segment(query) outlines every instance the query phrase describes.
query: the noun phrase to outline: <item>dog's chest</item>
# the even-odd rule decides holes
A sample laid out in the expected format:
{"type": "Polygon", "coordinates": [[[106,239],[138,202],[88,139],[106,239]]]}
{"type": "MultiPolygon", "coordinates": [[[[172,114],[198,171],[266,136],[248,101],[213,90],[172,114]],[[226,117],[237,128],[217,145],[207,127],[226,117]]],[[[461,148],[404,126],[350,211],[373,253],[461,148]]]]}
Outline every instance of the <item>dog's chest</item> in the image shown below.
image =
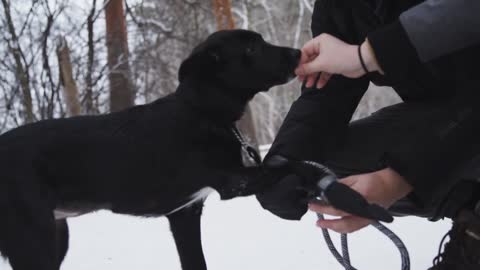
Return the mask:
{"type": "Polygon", "coordinates": [[[88,212],[76,211],[64,209],[55,209],[54,212],[54,216],[56,220],[66,219],[67,218],[80,216],[81,215],[86,213],[88,212]]]}
{"type": "Polygon", "coordinates": [[[54,216],[56,220],[66,219],[68,218],[80,216],[84,214],[90,213],[98,210],[105,209],[111,209],[111,204],[101,204],[85,203],[81,203],[75,202],[77,203],[68,203],[58,206],[57,207],[53,212],[54,216]]]}
{"type": "Polygon", "coordinates": [[[143,202],[138,207],[132,206],[136,204],[134,202],[131,207],[128,207],[128,210],[124,208],[118,208],[114,205],[107,205],[97,206],[87,205],[63,206],[57,207],[54,211],[54,216],[56,220],[66,219],[68,218],[80,216],[101,209],[110,209],[115,213],[136,215],[157,216],[169,215],[189,207],[195,203],[199,202],[203,202],[214,189],[210,187],[204,187],[193,193],[173,206],[169,207],[165,205],[158,205],[158,202],[150,202],[146,207],[143,202]],[[161,209],[167,209],[162,211],[161,209]]]}
{"type": "Polygon", "coordinates": [[[210,187],[205,187],[192,194],[187,200],[187,201],[181,204],[177,207],[165,214],[165,215],[169,215],[188,207],[197,202],[202,202],[207,198],[209,194],[216,190],[210,187]]]}

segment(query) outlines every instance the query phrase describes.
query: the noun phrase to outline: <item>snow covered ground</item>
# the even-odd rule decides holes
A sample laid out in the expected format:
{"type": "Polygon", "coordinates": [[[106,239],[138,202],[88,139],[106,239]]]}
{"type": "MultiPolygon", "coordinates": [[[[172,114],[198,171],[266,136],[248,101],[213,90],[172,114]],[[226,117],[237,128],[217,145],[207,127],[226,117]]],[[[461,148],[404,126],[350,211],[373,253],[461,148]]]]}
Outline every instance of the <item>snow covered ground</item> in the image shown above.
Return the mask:
{"type": "MultiPolygon", "coordinates": [[[[253,197],[236,199],[229,201],[221,201],[215,192],[207,200],[202,222],[203,242],[209,270],[244,270],[248,269],[277,270],[338,270],[342,269],[333,258],[327,249],[320,232],[315,226],[315,215],[309,212],[300,222],[284,221],[263,210],[253,197]]],[[[69,219],[71,236],[69,252],[62,267],[63,270],[86,270],[101,269],[105,270],[158,269],[179,270],[180,266],[173,239],[169,231],[168,223],[165,218],[149,219],[115,215],[105,211],[69,219]]],[[[432,258],[436,255],[439,241],[450,226],[449,220],[433,223],[417,218],[398,218],[390,227],[403,239],[410,251],[412,263],[412,270],[426,270],[431,264],[432,258]]],[[[369,270],[400,269],[400,258],[398,252],[391,242],[371,227],[350,236],[350,242],[352,261],[358,269],[369,270]]],[[[0,270],[10,270],[9,264],[0,263],[0,270]]]]}

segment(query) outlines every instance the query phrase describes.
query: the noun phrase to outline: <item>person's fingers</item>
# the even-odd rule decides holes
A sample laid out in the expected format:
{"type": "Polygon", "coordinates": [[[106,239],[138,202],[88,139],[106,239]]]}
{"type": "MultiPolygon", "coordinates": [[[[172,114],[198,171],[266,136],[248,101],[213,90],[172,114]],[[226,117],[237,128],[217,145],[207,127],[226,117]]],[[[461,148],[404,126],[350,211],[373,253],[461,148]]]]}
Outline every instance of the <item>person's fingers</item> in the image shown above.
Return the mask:
{"type": "Polygon", "coordinates": [[[342,217],[349,216],[350,214],[343,211],[337,209],[327,204],[317,203],[310,203],[309,205],[309,209],[314,212],[327,215],[334,216],[342,217]]]}
{"type": "Polygon", "coordinates": [[[317,226],[323,228],[332,230],[339,233],[351,233],[359,230],[367,226],[371,223],[371,220],[366,219],[355,216],[346,216],[339,219],[321,220],[317,220],[317,226]]]}
{"type": "Polygon", "coordinates": [[[324,71],[325,71],[324,66],[325,66],[324,62],[324,58],[320,55],[317,55],[312,61],[302,64],[301,64],[295,69],[295,73],[297,76],[306,75],[310,75],[314,73],[318,73],[324,71]]]}
{"type": "Polygon", "coordinates": [[[299,74],[301,73],[297,73],[297,70],[301,70],[304,68],[301,68],[303,65],[311,63],[318,57],[318,50],[314,48],[313,42],[308,42],[302,50],[301,59],[295,71],[296,75],[303,78],[304,79],[305,76],[310,74],[305,73],[299,74]]]}
{"type": "MultiPolygon", "coordinates": [[[[319,53],[319,45],[317,40],[316,39],[312,39],[306,43],[305,44],[301,50],[302,52],[302,59],[300,60],[311,60],[312,56],[314,57],[318,55],[319,53]]],[[[303,63],[305,62],[300,62],[303,63]]]]}
{"type": "Polygon", "coordinates": [[[314,73],[316,74],[313,74],[306,76],[306,82],[305,86],[308,88],[310,88],[314,85],[316,80],[318,76],[318,74],[314,73]]]}
{"type": "Polygon", "coordinates": [[[304,64],[311,62],[318,56],[317,54],[311,55],[307,55],[307,53],[303,53],[302,51],[302,56],[300,61],[298,65],[297,64],[297,68],[304,64]]]}
{"type": "Polygon", "coordinates": [[[328,82],[331,77],[331,74],[324,72],[322,72],[316,86],[319,89],[323,88],[328,82]]]}
{"type": "Polygon", "coordinates": [[[305,44],[301,51],[302,51],[302,56],[299,64],[295,72],[298,76],[304,75],[308,75],[315,72],[318,72],[319,70],[315,71],[315,65],[316,67],[315,60],[318,58],[319,54],[319,47],[318,42],[316,39],[312,39],[305,44]]]}
{"type": "Polygon", "coordinates": [[[301,58],[299,62],[299,65],[309,62],[313,59],[315,58],[316,54],[311,52],[312,51],[307,51],[302,49],[301,58]]]}

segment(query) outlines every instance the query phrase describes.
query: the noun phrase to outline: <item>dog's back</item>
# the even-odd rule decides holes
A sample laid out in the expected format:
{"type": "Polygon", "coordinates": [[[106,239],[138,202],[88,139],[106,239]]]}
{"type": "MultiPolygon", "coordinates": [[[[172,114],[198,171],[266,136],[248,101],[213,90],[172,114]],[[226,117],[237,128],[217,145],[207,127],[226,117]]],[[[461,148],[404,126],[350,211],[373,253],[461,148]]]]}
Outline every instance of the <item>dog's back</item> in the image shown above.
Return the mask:
{"type": "Polygon", "coordinates": [[[218,32],[210,37],[183,62],[179,72],[180,84],[178,92],[149,104],[102,116],[85,116],[63,119],[42,121],[15,129],[0,136],[0,156],[2,176],[0,182],[0,252],[8,257],[14,270],[58,270],[68,248],[68,226],[64,218],[99,209],[109,209],[114,212],[145,216],[168,216],[184,269],[205,269],[200,239],[201,201],[192,205],[192,201],[203,198],[208,190],[216,189],[223,200],[255,193],[256,184],[250,176],[259,172],[259,168],[244,168],[240,154],[240,144],[231,130],[234,122],[240,118],[247,103],[257,93],[286,82],[291,78],[300,56],[299,51],[267,44],[258,34],[243,30],[218,32]]]}

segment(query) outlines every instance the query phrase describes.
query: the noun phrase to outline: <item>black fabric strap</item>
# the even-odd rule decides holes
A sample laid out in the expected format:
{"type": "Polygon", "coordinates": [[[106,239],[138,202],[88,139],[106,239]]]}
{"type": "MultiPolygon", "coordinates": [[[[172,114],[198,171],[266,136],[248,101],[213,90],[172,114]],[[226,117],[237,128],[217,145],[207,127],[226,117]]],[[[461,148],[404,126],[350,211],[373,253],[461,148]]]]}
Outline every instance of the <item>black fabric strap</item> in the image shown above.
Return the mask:
{"type": "Polygon", "coordinates": [[[358,48],[358,56],[363,69],[364,69],[365,73],[367,73],[368,75],[369,72],[367,68],[363,58],[362,56],[361,49],[361,45],[359,45],[358,48]]]}

